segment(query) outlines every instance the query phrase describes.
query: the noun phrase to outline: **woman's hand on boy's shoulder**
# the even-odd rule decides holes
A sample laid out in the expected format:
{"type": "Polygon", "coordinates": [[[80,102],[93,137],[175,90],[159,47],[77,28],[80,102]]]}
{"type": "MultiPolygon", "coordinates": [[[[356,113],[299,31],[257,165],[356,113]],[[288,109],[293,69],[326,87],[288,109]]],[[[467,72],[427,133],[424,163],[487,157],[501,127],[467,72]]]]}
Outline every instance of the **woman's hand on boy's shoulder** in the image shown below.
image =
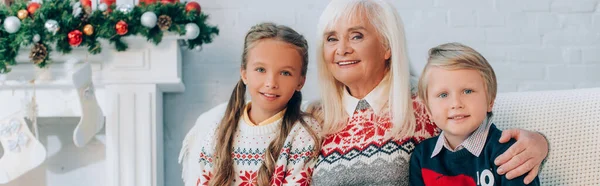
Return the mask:
{"type": "Polygon", "coordinates": [[[524,180],[525,184],[532,182],[539,172],[542,161],[544,160],[548,153],[548,141],[540,133],[519,129],[511,129],[507,130],[504,130],[500,139],[500,143],[506,143],[512,138],[518,140],[508,150],[496,158],[495,164],[500,166],[498,169],[498,174],[502,175],[506,174],[506,179],[511,179],[527,174],[524,180]]]}

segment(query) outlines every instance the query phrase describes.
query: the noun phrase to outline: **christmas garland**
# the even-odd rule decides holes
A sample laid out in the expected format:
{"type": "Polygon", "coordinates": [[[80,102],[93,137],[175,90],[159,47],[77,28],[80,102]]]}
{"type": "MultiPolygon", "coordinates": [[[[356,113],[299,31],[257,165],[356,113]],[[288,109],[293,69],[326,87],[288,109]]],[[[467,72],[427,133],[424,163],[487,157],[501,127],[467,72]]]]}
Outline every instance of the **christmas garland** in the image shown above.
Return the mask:
{"type": "Polygon", "coordinates": [[[22,1],[18,1],[9,7],[5,6],[0,6],[0,52],[0,74],[10,72],[9,66],[17,64],[15,59],[21,47],[33,46],[29,56],[33,63],[41,68],[45,67],[51,63],[50,52],[54,50],[64,54],[70,53],[74,47],[87,47],[89,54],[97,54],[103,51],[98,39],[106,39],[113,45],[117,51],[125,51],[128,47],[127,43],[123,42],[121,38],[132,35],[140,35],[156,45],[160,43],[164,34],[170,32],[179,35],[185,36],[188,49],[199,48],[202,44],[211,43],[214,36],[218,35],[219,31],[217,27],[206,24],[208,16],[200,12],[200,6],[195,2],[190,2],[186,4],[175,2],[140,1],[140,6],[126,5],[115,6],[114,0],[103,0],[96,10],[92,11],[90,0],[84,0],[77,2],[66,0],[44,0],[41,4],[33,2],[29,3],[22,1]]]}

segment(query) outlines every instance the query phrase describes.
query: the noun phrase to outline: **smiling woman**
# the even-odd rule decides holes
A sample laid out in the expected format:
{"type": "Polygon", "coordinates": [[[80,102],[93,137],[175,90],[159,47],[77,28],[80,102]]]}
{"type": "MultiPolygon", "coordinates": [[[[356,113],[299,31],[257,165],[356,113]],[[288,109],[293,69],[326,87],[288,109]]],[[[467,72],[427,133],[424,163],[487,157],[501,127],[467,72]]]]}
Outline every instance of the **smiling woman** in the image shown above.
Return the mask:
{"type": "Polygon", "coordinates": [[[389,63],[387,62],[391,56],[391,51],[385,46],[381,44],[382,41],[372,24],[363,24],[367,22],[366,17],[350,19],[334,26],[324,35],[325,41],[323,54],[325,61],[330,61],[333,63],[328,63],[328,68],[333,76],[349,88],[350,94],[360,97],[364,97],[369,91],[373,89],[384,76],[389,68],[389,63]]]}
{"type": "MultiPolygon", "coordinates": [[[[309,109],[318,121],[322,121],[324,139],[313,177],[313,185],[408,185],[408,172],[410,156],[415,146],[423,140],[438,134],[436,126],[431,122],[424,108],[419,102],[414,92],[416,84],[412,84],[405,44],[404,28],[397,11],[385,0],[332,0],[321,15],[318,26],[317,62],[321,91],[321,101],[315,104],[309,109]]],[[[520,158],[533,159],[534,164],[520,166],[527,170],[519,174],[524,174],[542,161],[546,153],[534,155],[534,152],[547,152],[547,141],[539,134],[526,131],[520,131],[525,134],[532,134],[527,141],[531,144],[514,143],[520,149],[527,149],[520,154],[520,158]]],[[[514,169],[516,165],[505,169],[514,169]]],[[[535,177],[538,171],[532,171],[535,177]]]]}

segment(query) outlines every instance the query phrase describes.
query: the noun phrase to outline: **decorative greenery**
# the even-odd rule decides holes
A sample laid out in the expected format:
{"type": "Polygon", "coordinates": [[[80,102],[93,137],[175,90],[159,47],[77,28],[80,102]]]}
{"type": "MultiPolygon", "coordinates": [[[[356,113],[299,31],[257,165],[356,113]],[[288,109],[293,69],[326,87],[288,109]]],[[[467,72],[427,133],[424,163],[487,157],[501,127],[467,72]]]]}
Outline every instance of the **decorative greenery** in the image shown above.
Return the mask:
{"type": "MultiPolygon", "coordinates": [[[[98,39],[105,39],[119,51],[127,51],[128,45],[121,38],[133,35],[140,35],[156,45],[161,42],[165,32],[171,32],[178,35],[186,34],[185,25],[189,23],[196,23],[201,30],[198,38],[187,40],[187,48],[192,49],[207,43],[211,43],[214,36],[218,35],[219,31],[217,27],[206,24],[208,16],[202,13],[198,14],[195,9],[187,12],[183,3],[175,3],[163,4],[159,2],[147,5],[143,4],[133,7],[130,12],[119,11],[115,5],[111,5],[107,11],[96,10],[88,14],[84,11],[78,16],[73,16],[74,2],[67,0],[44,0],[39,9],[21,21],[21,27],[15,34],[8,33],[2,25],[0,25],[0,74],[10,72],[9,66],[16,64],[15,58],[19,51],[20,47],[35,45],[34,38],[37,33],[40,37],[39,43],[47,48],[47,55],[43,61],[36,64],[40,67],[44,67],[51,63],[50,53],[53,49],[64,54],[70,53],[74,47],[69,44],[68,33],[74,30],[83,31],[84,26],[88,24],[93,26],[95,32],[91,35],[82,35],[83,40],[78,47],[87,47],[89,54],[97,54],[103,51],[98,39]],[[172,26],[163,32],[158,26],[151,28],[144,27],[141,23],[142,14],[149,11],[154,12],[157,16],[166,15],[172,19],[172,26]],[[55,33],[49,32],[44,26],[47,20],[56,20],[61,28],[55,33]],[[125,21],[128,26],[128,32],[123,35],[118,35],[114,26],[120,21],[125,21]]],[[[17,16],[18,10],[27,10],[28,3],[21,0],[9,7],[0,5],[0,22],[11,16],[17,16]]]]}

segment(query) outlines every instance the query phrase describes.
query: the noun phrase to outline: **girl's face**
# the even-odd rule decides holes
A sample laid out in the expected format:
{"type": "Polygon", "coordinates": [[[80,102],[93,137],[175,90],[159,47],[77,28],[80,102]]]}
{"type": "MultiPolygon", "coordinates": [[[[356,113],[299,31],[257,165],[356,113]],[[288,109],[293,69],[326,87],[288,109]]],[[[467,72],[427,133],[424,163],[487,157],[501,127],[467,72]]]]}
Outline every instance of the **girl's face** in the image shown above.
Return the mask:
{"type": "Polygon", "coordinates": [[[258,109],[265,113],[275,114],[285,108],[295,91],[300,91],[305,81],[305,76],[301,74],[303,60],[295,46],[286,42],[273,39],[263,39],[255,43],[253,47],[248,50],[247,63],[246,69],[241,69],[241,75],[244,82],[251,97],[252,105],[252,109],[258,109]]]}

